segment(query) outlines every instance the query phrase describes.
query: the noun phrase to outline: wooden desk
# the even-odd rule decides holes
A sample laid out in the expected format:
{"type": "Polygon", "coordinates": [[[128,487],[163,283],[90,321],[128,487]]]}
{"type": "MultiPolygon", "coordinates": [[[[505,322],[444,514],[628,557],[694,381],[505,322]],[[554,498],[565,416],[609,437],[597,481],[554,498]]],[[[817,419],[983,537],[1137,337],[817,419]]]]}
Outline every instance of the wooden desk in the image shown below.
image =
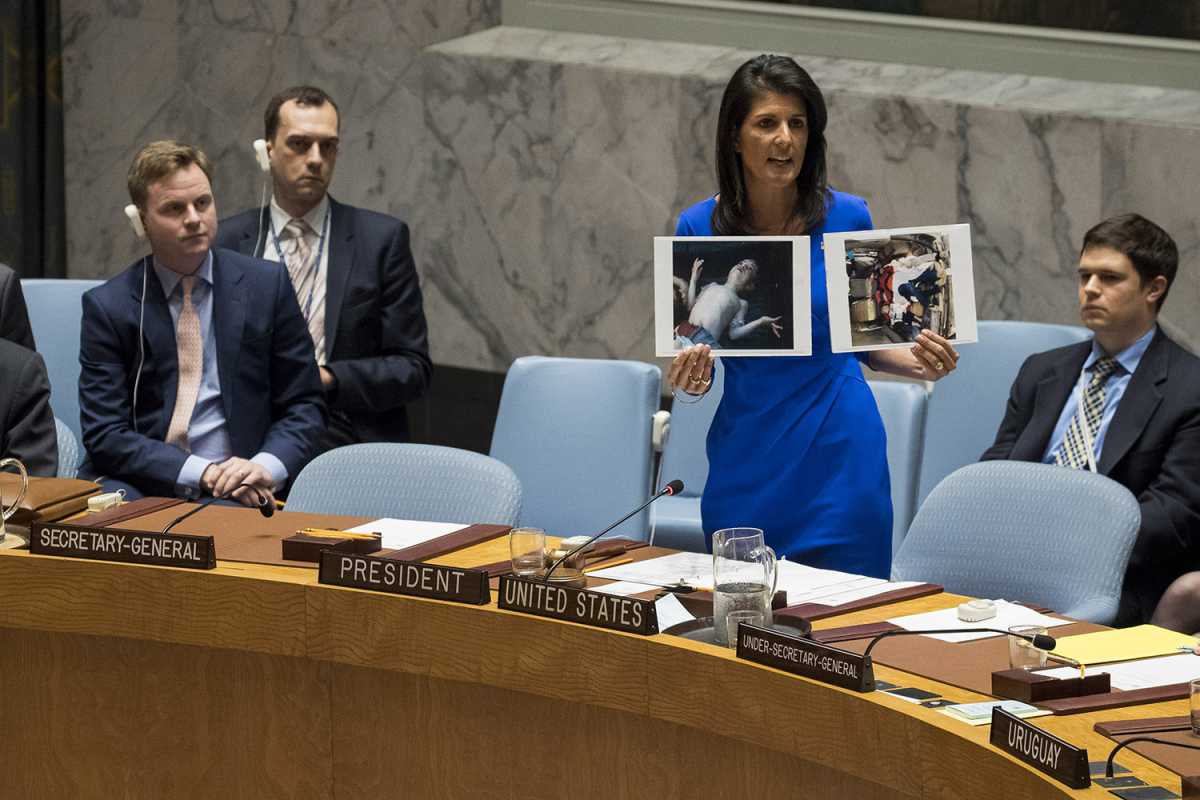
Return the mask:
{"type": "MultiPolygon", "coordinates": [[[[880,692],[861,696],[738,660],[728,651],[667,636],[644,638],[497,610],[320,586],[312,570],[224,562],[207,572],[42,557],[12,551],[0,553],[0,748],[0,797],[291,798],[373,797],[644,798],[972,798],[1113,797],[1098,787],[1074,793],[987,745],[988,727],[973,728],[880,692]]],[[[1091,731],[1094,715],[1036,719],[1036,723],[1103,758],[1112,742],[1091,731]]],[[[939,595],[829,620],[823,626],[859,622],[955,604],[954,596],[939,595]]],[[[956,701],[984,698],[880,666],[878,678],[937,691],[956,701]]],[[[1179,779],[1131,752],[1120,759],[1146,781],[1179,790],[1179,779]]],[[[1186,700],[1101,713],[1107,719],[1185,713],[1186,700]]],[[[439,560],[454,564],[497,561],[493,542],[439,560]]]]}

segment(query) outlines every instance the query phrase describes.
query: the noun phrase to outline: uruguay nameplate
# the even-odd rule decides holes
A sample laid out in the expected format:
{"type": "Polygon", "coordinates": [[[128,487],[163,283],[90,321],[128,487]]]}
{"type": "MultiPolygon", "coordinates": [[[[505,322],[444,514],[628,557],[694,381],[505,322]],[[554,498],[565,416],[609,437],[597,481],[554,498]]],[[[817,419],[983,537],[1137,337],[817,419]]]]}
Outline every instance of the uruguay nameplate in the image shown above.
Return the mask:
{"type": "Polygon", "coordinates": [[[383,557],[326,550],[321,553],[319,572],[319,583],[389,593],[480,605],[490,602],[489,577],[487,571],[400,560],[383,557]]]}
{"type": "Polygon", "coordinates": [[[738,632],[737,657],[826,683],[860,692],[874,692],[875,686],[871,658],[810,640],[741,622],[738,632]]]}
{"type": "Polygon", "coordinates": [[[996,706],[993,710],[990,737],[991,744],[1074,789],[1086,788],[1091,784],[1087,748],[1078,748],[996,706]]]}
{"type": "Polygon", "coordinates": [[[35,523],[31,529],[30,550],[36,554],[199,569],[213,569],[216,565],[213,537],[172,533],[165,534],[58,523],[35,523]]]}
{"type": "Polygon", "coordinates": [[[654,601],[617,596],[591,591],[553,585],[542,581],[503,576],[500,578],[498,608],[643,635],[659,633],[654,601]]]}

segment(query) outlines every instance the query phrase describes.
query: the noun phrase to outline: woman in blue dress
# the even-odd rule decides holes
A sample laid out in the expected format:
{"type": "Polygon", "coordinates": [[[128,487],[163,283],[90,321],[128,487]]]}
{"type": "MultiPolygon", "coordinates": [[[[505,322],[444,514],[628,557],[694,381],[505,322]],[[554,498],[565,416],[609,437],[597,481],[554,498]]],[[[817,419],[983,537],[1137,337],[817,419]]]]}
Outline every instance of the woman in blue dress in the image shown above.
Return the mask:
{"type": "MultiPolygon", "coordinates": [[[[707,536],[722,528],[744,526],[763,528],[767,542],[782,556],[812,566],[886,578],[890,572],[892,515],[884,429],[873,397],[854,355],[831,353],[822,241],[823,233],[872,229],[873,224],[863,199],[827,188],[825,146],[826,107],[821,92],[809,75],[790,58],[763,54],[740,66],[725,89],[718,118],[717,155],[719,194],[682,212],[676,236],[810,235],[811,239],[812,357],[731,358],[724,360],[724,392],[707,438],[709,474],[702,501],[702,522],[707,536]]],[[[946,339],[924,330],[910,348],[875,351],[861,358],[874,369],[911,378],[937,381],[955,368],[958,354],[946,339]]],[[[707,344],[696,344],[678,353],[667,376],[677,394],[701,395],[710,387],[714,359],[707,344]]]]}

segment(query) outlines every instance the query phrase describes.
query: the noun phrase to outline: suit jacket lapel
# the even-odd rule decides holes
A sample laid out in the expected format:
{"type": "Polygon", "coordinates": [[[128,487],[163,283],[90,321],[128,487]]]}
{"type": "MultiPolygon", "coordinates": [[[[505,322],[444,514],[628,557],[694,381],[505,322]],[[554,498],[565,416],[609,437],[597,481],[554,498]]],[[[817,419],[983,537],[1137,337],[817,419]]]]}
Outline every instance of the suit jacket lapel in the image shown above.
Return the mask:
{"type": "Polygon", "coordinates": [[[1105,442],[1097,468],[1101,474],[1107,475],[1115,464],[1125,455],[1141,434],[1163,397],[1158,385],[1168,379],[1168,341],[1160,329],[1156,334],[1127,385],[1105,436],[1105,442]]]}
{"type": "Polygon", "coordinates": [[[325,315],[326,339],[326,360],[332,360],[342,305],[345,298],[350,275],[354,267],[354,222],[352,209],[330,198],[331,227],[327,265],[325,315]]]}
{"type": "Polygon", "coordinates": [[[1014,447],[1012,459],[1040,462],[1065,404],[1077,380],[1081,368],[1091,348],[1090,341],[1074,347],[1056,364],[1051,374],[1038,383],[1035,394],[1035,407],[1029,422],[1014,447]]]}
{"type": "Polygon", "coordinates": [[[244,280],[244,274],[240,266],[214,252],[213,275],[213,306],[212,310],[213,326],[215,332],[222,403],[227,421],[233,418],[237,369],[245,317],[244,291],[239,285],[244,280]]]}
{"type": "Polygon", "coordinates": [[[244,255],[261,258],[265,249],[265,243],[270,237],[269,227],[270,223],[269,216],[269,206],[265,206],[259,209],[258,225],[244,231],[237,247],[238,251],[244,255]],[[258,246],[261,241],[264,245],[260,250],[258,246]]]}
{"type": "MultiPolygon", "coordinates": [[[[163,363],[163,407],[160,412],[163,435],[165,436],[173,412],[178,386],[178,366],[174,324],[162,285],[147,259],[142,262],[141,269],[145,279],[145,304],[142,334],[145,344],[145,363],[163,363]]],[[[135,275],[132,295],[136,303],[142,304],[142,275],[135,275]]],[[[133,374],[135,381],[139,362],[138,353],[133,353],[133,374]]]]}

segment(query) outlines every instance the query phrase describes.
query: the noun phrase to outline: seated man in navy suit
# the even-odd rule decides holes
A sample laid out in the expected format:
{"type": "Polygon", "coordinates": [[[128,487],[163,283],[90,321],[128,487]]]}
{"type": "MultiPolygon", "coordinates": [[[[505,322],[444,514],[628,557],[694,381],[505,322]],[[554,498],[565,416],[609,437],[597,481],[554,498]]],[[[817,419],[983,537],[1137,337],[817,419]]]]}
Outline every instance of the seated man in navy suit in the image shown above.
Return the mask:
{"type": "Polygon", "coordinates": [[[124,488],[129,498],[145,494],[192,497],[202,494],[232,496],[251,506],[292,479],[311,456],[325,425],[325,410],[311,342],[290,283],[276,265],[209,246],[218,227],[209,161],[200,150],[170,140],[147,144],[134,159],[128,175],[129,194],[140,216],[152,253],[83,297],[79,392],[83,441],[89,457],[80,474],[99,477],[108,490],[124,488]]]}
{"type": "Polygon", "coordinates": [[[319,88],[299,85],[272,97],[265,112],[265,137],[273,185],[272,202],[222,221],[215,246],[282,263],[284,276],[290,276],[315,347],[315,355],[330,411],[330,423],[320,450],[360,442],[405,441],[410,437],[405,405],[421,397],[429,384],[432,370],[421,291],[410,247],[408,226],[397,218],[339,203],[328,195],[340,146],[338,109],[332,99],[319,88]]]}
{"type": "MultiPolygon", "coordinates": [[[[1157,316],[1177,272],[1178,250],[1170,236],[1158,226],[1135,213],[1104,220],[1085,234],[1078,267],[1078,290],[1082,322],[1094,332],[1093,340],[1031,356],[1023,365],[1013,385],[1006,413],[993,445],[982,459],[1012,459],[1051,463],[1098,472],[1126,486],[1140,502],[1141,524],[1124,580],[1117,625],[1147,622],[1171,581],[1200,563],[1200,360],[1172,341],[1157,325],[1157,316]]],[[[1047,532],[1046,547],[1054,547],[1053,532],[1047,532]]]]}

